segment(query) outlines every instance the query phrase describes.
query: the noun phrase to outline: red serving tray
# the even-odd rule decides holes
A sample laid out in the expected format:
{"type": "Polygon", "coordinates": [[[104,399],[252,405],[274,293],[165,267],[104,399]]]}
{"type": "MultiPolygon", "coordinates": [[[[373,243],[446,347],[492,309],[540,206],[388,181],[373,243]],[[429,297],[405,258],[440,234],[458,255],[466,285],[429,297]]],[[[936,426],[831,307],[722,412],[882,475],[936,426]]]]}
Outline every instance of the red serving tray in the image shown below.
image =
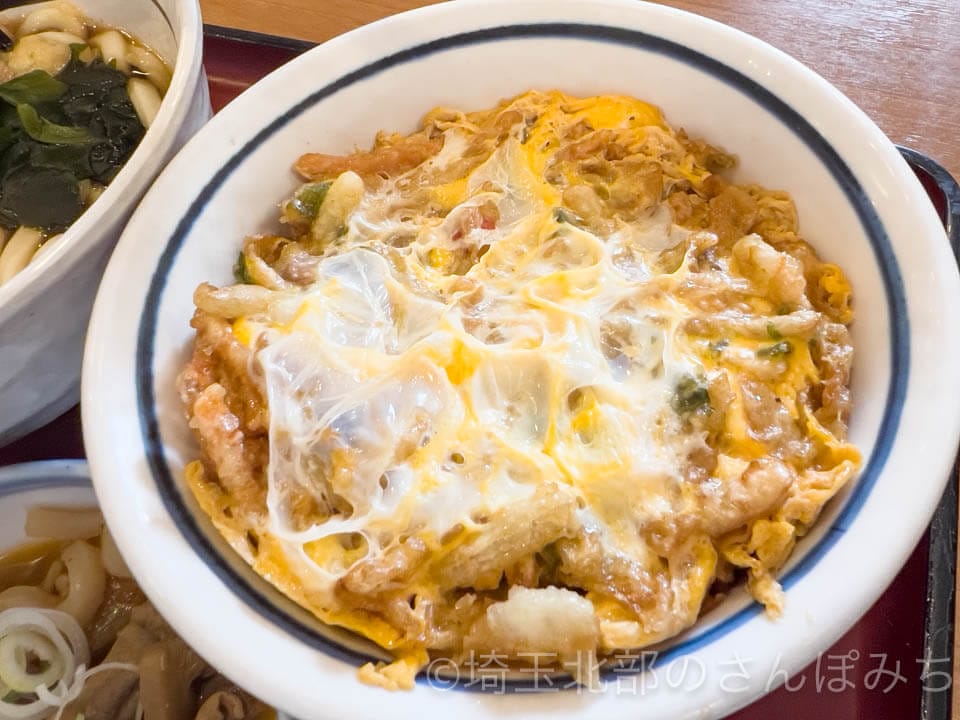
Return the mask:
{"type": "MultiPolygon", "coordinates": [[[[920,717],[922,693],[949,692],[951,658],[929,658],[924,674],[924,617],[926,605],[928,544],[926,538],[917,547],[903,569],[867,614],[842,638],[800,674],[789,679],[785,685],[731,716],[728,720],[821,720],[900,720],[920,717]]],[[[203,51],[214,110],[219,110],[251,84],[310,47],[307,43],[207,26],[203,51]]],[[[17,442],[0,449],[0,465],[43,459],[84,456],[78,407],[73,409],[48,425],[17,442]]],[[[744,666],[730,668],[726,686],[734,693],[751,671],[749,647],[735,649],[744,666]]],[[[937,185],[920,175],[937,209],[942,210],[945,200],[937,185]]],[[[843,592],[842,582],[856,582],[855,572],[846,578],[838,578],[838,592],[843,592]]],[[[773,677],[771,685],[782,682],[773,677]]]]}

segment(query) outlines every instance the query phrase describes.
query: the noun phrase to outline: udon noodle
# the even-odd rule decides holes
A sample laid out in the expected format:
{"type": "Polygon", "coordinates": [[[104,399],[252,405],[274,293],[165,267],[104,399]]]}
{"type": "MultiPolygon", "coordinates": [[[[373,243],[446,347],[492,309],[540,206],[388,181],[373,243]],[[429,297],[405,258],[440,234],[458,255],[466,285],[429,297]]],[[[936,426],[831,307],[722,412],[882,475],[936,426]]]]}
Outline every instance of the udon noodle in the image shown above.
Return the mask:
{"type": "Polygon", "coordinates": [[[180,639],[147,602],[126,567],[97,509],[39,508],[29,510],[26,523],[27,536],[43,540],[0,554],[0,720],[256,720],[274,718],[273,711],[223,678],[180,639]]]}

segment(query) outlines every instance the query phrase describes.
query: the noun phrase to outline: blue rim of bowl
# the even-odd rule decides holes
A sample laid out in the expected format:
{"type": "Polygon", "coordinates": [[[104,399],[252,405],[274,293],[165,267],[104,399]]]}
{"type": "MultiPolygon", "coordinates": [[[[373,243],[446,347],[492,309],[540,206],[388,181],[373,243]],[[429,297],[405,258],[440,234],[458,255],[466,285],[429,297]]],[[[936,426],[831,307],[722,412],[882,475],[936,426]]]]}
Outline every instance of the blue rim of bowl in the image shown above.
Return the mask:
{"type": "MultiPolygon", "coordinates": [[[[786,590],[806,575],[844,533],[866,501],[890,453],[901,416],[909,371],[909,324],[905,293],[899,267],[885,228],[862,186],[836,150],[802,115],[766,88],[724,63],[678,43],[648,33],[611,26],[576,23],[539,23],[507,25],[457,34],[402,50],[363,66],[328,83],[270,122],[241,147],[216,173],[197,196],[169,238],[150,281],[138,330],[136,364],[138,412],[147,462],[163,504],[186,541],[219,579],[250,608],[287,634],[335,658],[354,664],[378,660],[334,641],[281,610],[220,556],[184,503],[166,460],[159,422],[155,411],[153,358],[158,312],[168,274],[191,227],[226,180],[238,169],[248,155],[303,112],[349,86],[391,68],[443,52],[474,45],[530,38],[592,41],[620,45],[664,55],[710,75],[746,95],[791,130],[824,165],[857,214],[870,243],[883,280],[887,302],[891,348],[891,373],[882,420],[873,452],[837,519],[825,534],[780,581],[786,590]]],[[[657,664],[692,652],[729,633],[763,611],[755,602],[715,625],[657,653],[657,664]]],[[[511,680],[498,687],[498,692],[537,690],[537,679],[511,680]]],[[[457,679],[444,686],[484,692],[484,688],[457,679]]],[[[418,680],[436,686],[436,678],[420,676],[418,680]]],[[[605,671],[623,675],[623,668],[605,671]]],[[[647,663],[635,671],[651,669],[647,663]]]]}
{"type": "Polygon", "coordinates": [[[88,466],[84,460],[48,460],[23,463],[0,467],[0,498],[21,492],[58,487],[92,487],[88,466]]]}

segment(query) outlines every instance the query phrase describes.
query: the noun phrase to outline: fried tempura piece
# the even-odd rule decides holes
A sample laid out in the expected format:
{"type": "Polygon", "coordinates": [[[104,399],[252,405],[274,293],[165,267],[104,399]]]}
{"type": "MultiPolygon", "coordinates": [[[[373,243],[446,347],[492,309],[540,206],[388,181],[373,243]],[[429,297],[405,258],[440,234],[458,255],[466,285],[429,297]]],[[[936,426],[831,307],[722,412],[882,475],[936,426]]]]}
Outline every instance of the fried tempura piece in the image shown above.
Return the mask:
{"type": "Polygon", "coordinates": [[[441,150],[444,141],[441,137],[429,138],[422,134],[404,137],[395,134],[387,137],[380,136],[372,151],[359,151],[345,156],[316,153],[303,154],[295,164],[296,171],[307,180],[320,180],[334,178],[349,170],[358,174],[366,181],[377,176],[393,177],[416,167],[441,150]]]}

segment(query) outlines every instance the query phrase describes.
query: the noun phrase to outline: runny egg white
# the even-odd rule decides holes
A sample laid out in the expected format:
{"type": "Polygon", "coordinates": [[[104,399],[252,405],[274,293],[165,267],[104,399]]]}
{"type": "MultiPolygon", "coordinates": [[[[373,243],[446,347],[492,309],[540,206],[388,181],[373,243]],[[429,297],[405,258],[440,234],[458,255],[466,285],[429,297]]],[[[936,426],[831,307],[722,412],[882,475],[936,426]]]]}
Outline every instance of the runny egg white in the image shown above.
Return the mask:
{"type": "MultiPolygon", "coordinates": [[[[469,175],[466,196],[437,226],[419,217],[417,241],[387,258],[362,244],[322,258],[316,283],[298,293],[294,319],[281,325],[246,317],[244,333],[265,346],[255,355],[266,381],[270,413],[269,528],[300,573],[298,579],[316,590],[329,590],[350,566],[405,534],[415,533],[438,545],[445,534],[527,496],[543,481],[562,482],[583,499],[582,522],[601,531],[620,552],[636,554],[635,528],[650,516],[670,515],[678,499],[683,459],[701,438],[684,432],[670,402],[679,379],[704,372],[695,354],[675,337],[685,310],[670,299],[652,262],[687,235],[661,213],[609,243],[558,217],[547,187],[538,187],[517,146],[508,145],[469,175]],[[339,464],[333,489],[349,503],[353,513],[297,529],[286,514],[285,487],[310,487],[317,457],[339,464]],[[495,198],[503,225],[452,240],[448,226],[462,208],[477,207],[473,186],[486,202],[495,198]],[[439,273],[429,262],[434,251],[454,252],[460,242],[490,248],[463,277],[439,273]],[[345,532],[362,534],[366,551],[362,557],[331,543],[312,553],[310,544],[345,532]],[[629,250],[631,263],[624,268],[615,255],[629,250]],[[645,279],[659,280],[653,293],[645,279]]],[[[385,212],[401,198],[390,186],[366,196],[351,215],[347,237],[373,242],[392,225],[385,212]]]]}

